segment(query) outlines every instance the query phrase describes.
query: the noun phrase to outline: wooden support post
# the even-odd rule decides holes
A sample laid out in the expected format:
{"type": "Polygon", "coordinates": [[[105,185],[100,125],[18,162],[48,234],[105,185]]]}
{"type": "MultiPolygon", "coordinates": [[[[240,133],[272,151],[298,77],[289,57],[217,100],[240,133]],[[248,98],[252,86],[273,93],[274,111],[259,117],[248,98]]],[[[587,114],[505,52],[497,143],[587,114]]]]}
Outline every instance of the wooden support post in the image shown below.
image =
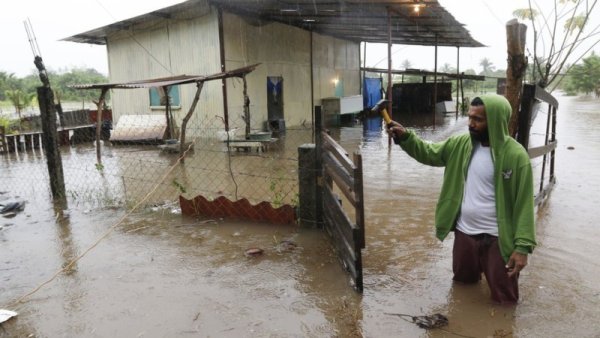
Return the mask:
{"type": "Polygon", "coordinates": [[[100,143],[102,130],[102,118],[105,99],[106,94],[109,88],[103,87],[98,101],[94,101],[97,107],[96,122],[96,148],[97,164],[100,165],[102,164],[101,157],[101,147],[100,143]]]}
{"type": "Polygon", "coordinates": [[[245,138],[248,139],[251,132],[250,110],[249,108],[250,102],[250,100],[247,93],[247,84],[246,77],[242,75],[243,83],[243,88],[244,108],[243,106],[244,114],[244,120],[246,125],[245,128],[245,138]]]}
{"type": "Polygon", "coordinates": [[[184,160],[183,155],[185,150],[186,136],[186,130],[187,124],[193,113],[198,103],[203,86],[204,82],[197,82],[197,88],[196,93],[192,102],[192,104],[188,112],[184,118],[182,122],[181,128],[180,143],[180,149],[179,154],[181,158],[181,162],[185,161],[184,160]]]}
{"type": "Polygon", "coordinates": [[[457,46],[457,67],[456,90],[456,109],[455,118],[458,118],[459,104],[459,93],[460,75],[460,70],[459,72],[460,66],[460,48],[461,47],[457,46]]]}
{"type": "MultiPolygon", "coordinates": [[[[393,96],[392,94],[393,88],[391,72],[392,66],[392,52],[391,54],[392,44],[391,15],[391,11],[388,7],[388,17],[387,21],[388,35],[388,75],[387,98],[388,101],[387,106],[387,110],[389,115],[393,120],[393,115],[392,104],[393,96]]],[[[388,148],[391,148],[392,143],[391,140],[392,140],[391,135],[388,135],[388,148]]]]}
{"type": "Polygon", "coordinates": [[[323,116],[321,106],[315,106],[315,118],[316,154],[315,172],[316,178],[316,194],[315,198],[316,210],[316,222],[318,227],[322,229],[324,216],[323,211],[323,193],[324,189],[323,164],[322,156],[323,152],[323,139],[322,135],[323,129],[323,116]]]}
{"type": "Polygon", "coordinates": [[[527,26],[518,22],[518,20],[514,19],[507,22],[506,26],[507,40],[508,63],[507,68],[506,97],[511,104],[512,112],[511,118],[509,124],[509,134],[514,137],[517,132],[519,117],[519,104],[521,100],[521,93],[527,65],[527,59],[524,54],[526,39],[527,26]]]}
{"type": "Polygon", "coordinates": [[[536,85],[525,85],[523,89],[523,95],[521,101],[521,109],[518,115],[517,126],[516,140],[526,149],[528,149],[529,137],[531,124],[531,120],[532,112],[534,108],[534,104],[536,89],[536,85]]]}
{"type": "Polygon", "coordinates": [[[434,85],[433,106],[433,119],[432,123],[434,130],[435,128],[436,114],[436,108],[438,92],[437,83],[437,74],[438,52],[438,37],[436,33],[435,37],[435,41],[434,72],[434,85]]]}
{"type": "MultiPolygon", "coordinates": [[[[461,99],[462,104],[461,107],[461,114],[463,114],[465,113],[465,109],[470,102],[466,103],[465,101],[464,92],[463,79],[461,76],[460,81],[461,99]]],[[[464,76],[464,73],[463,74],[464,76]]]]}
{"type": "Polygon", "coordinates": [[[41,116],[43,133],[42,140],[46,157],[52,195],[56,201],[66,202],[66,195],[62,162],[58,140],[57,132],[56,113],[52,91],[50,87],[41,86],[37,88],[38,99],[41,116]]]}

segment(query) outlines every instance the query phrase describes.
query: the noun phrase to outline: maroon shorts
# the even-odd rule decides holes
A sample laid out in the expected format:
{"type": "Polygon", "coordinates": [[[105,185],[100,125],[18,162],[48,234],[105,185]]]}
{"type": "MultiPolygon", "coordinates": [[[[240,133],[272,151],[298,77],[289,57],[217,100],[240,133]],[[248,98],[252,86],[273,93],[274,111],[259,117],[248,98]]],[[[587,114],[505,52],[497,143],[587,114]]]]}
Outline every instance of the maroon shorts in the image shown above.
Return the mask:
{"type": "Polygon", "coordinates": [[[491,292],[491,296],[494,301],[503,304],[513,304],[517,302],[519,297],[518,288],[518,274],[512,277],[508,277],[506,265],[501,255],[498,243],[498,238],[489,234],[469,235],[465,234],[455,229],[455,237],[453,251],[453,265],[454,281],[465,283],[475,283],[480,281],[482,272],[485,276],[491,292]]]}

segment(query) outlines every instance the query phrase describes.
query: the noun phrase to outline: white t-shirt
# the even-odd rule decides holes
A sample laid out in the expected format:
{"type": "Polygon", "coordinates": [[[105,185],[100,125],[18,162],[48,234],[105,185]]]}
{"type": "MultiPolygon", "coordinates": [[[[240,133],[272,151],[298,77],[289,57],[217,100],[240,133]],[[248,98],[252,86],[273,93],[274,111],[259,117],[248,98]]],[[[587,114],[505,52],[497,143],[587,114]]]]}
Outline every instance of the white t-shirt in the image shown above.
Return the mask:
{"type": "Polygon", "coordinates": [[[498,229],[496,211],[494,179],[494,169],[491,152],[491,148],[482,146],[479,142],[476,142],[474,152],[469,165],[465,186],[460,215],[457,222],[457,229],[462,232],[471,235],[486,233],[491,235],[498,236],[498,229]]]}

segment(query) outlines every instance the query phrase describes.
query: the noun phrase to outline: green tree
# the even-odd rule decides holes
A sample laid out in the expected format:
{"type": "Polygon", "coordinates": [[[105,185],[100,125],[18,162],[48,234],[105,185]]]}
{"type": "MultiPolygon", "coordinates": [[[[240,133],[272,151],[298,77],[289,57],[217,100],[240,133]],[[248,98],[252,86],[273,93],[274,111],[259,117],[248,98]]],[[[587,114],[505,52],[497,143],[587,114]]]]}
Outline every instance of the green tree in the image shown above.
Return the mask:
{"type": "Polygon", "coordinates": [[[566,89],[569,94],[573,94],[581,92],[587,94],[594,93],[598,96],[600,93],[600,56],[593,53],[588,57],[583,59],[581,64],[573,65],[567,74],[569,80],[566,89]]]}
{"type": "Polygon", "coordinates": [[[5,92],[8,90],[20,89],[20,83],[19,79],[15,77],[13,73],[9,73],[2,71],[0,71],[0,101],[2,100],[6,100],[6,97],[5,92]]]}
{"type": "Polygon", "coordinates": [[[79,90],[69,87],[69,86],[77,84],[83,84],[106,83],[107,79],[106,77],[94,69],[75,68],[59,75],[57,73],[52,80],[53,89],[58,90],[62,93],[62,100],[67,101],[97,100],[99,94],[97,91],[89,90],[79,90]]]}
{"type": "Polygon", "coordinates": [[[598,33],[598,26],[584,33],[593,14],[597,9],[598,0],[553,0],[553,4],[542,7],[536,2],[529,1],[529,7],[515,10],[512,15],[522,20],[529,21],[533,30],[533,53],[532,57],[533,67],[533,81],[550,91],[554,90],[559,85],[561,78],[560,73],[569,70],[568,61],[573,65],[579,61],[600,42],[600,37],[598,33]]]}
{"type": "Polygon", "coordinates": [[[449,63],[444,63],[440,69],[439,71],[443,73],[455,74],[456,72],[456,68],[451,66],[449,63]]]}
{"type": "MultiPolygon", "coordinates": [[[[465,91],[475,91],[475,89],[476,81],[471,79],[464,79],[463,82],[463,86],[465,91]]],[[[466,75],[477,75],[476,71],[472,69],[468,69],[464,71],[465,76],[466,75]]]]}
{"type": "Polygon", "coordinates": [[[480,62],[480,64],[482,67],[482,73],[481,71],[480,75],[490,75],[495,69],[495,67],[491,61],[487,58],[483,58],[480,62]]]}
{"type": "MultiPolygon", "coordinates": [[[[62,101],[88,101],[97,100],[99,93],[93,90],[78,90],[70,87],[71,85],[80,84],[106,83],[108,81],[107,77],[95,70],[90,68],[75,68],[68,70],[63,70],[60,72],[48,71],[48,76],[51,84],[54,91],[61,94],[62,101]]],[[[0,72],[0,100],[6,99],[4,94],[8,90],[20,90],[25,93],[36,93],[36,88],[41,85],[38,73],[35,72],[22,78],[16,78],[13,74],[9,74],[5,72],[0,72]]]]}
{"type": "Polygon", "coordinates": [[[27,107],[30,106],[36,93],[26,93],[19,89],[13,90],[6,90],[5,95],[15,108],[16,112],[18,115],[20,122],[21,118],[21,111],[27,107]]]}

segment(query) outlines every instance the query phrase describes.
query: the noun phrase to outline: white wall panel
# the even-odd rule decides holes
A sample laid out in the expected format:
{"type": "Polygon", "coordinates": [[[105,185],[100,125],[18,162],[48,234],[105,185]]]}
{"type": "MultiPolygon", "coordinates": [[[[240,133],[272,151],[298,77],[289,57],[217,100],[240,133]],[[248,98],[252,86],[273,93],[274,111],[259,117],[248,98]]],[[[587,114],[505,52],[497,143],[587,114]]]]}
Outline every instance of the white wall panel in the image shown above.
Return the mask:
{"type": "MultiPolygon", "coordinates": [[[[232,14],[224,14],[225,53],[227,70],[259,62],[260,66],[248,76],[248,91],[251,102],[252,129],[261,129],[267,118],[266,82],[268,76],[282,76],[284,80],[284,114],[287,126],[297,126],[312,120],[310,57],[310,32],[278,23],[261,24],[257,21],[249,21],[232,14]]],[[[335,92],[332,80],[337,77],[344,82],[345,95],[359,95],[358,44],[346,41],[313,34],[314,58],[314,81],[315,103],[319,104],[321,98],[333,96],[335,92]]],[[[230,112],[243,111],[243,99],[241,93],[241,84],[235,87],[233,81],[228,81],[228,98],[230,112]]]]}
{"type": "MultiPolygon", "coordinates": [[[[284,80],[284,113],[287,126],[293,127],[312,120],[312,104],[319,104],[321,98],[333,96],[335,92],[333,79],[337,78],[344,83],[344,95],[359,95],[359,84],[358,43],[313,34],[314,76],[314,102],[310,103],[311,93],[310,32],[278,23],[266,23],[223,12],[223,21],[226,69],[230,70],[256,63],[262,63],[256,70],[247,76],[252,129],[262,129],[267,118],[267,103],[266,82],[268,76],[281,76],[284,80]]],[[[130,30],[109,36],[107,45],[111,82],[129,81],[184,74],[189,75],[208,75],[220,72],[218,21],[217,10],[204,2],[198,4],[198,15],[178,18],[152,20],[130,30]]],[[[223,116],[221,81],[205,82],[199,104],[190,125],[222,129],[222,122],[217,116],[223,116]]],[[[148,89],[133,90],[114,90],[112,94],[113,112],[116,119],[121,114],[164,114],[163,110],[150,110],[148,89]]],[[[240,117],[243,112],[243,85],[241,79],[227,79],[229,121],[232,128],[243,128],[244,124],[240,117]]],[[[178,126],[190,107],[196,88],[195,84],[180,86],[181,109],[174,111],[178,126]]],[[[193,135],[202,131],[192,131],[193,135]]]]}
{"type": "MultiPolygon", "coordinates": [[[[120,82],[178,75],[208,75],[220,72],[217,12],[206,4],[199,3],[197,10],[199,15],[190,17],[188,12],[185,18],[174,17],[168,20],[161,20],[151,23],[145,23],[143,27],[136,27],[134,33],[122,32],[109,37],[108,42],[110,77],[110,82],[120,82]]],[[[201,97],[192,119],[188,123],[188,135],[203,134],[202,128],[222,127],[222,121],[214,116],[223,116],[221,81],[212,81],[204,84],[201,97]]],[[[112,91],[113,114],[116,122],[120,114],[164,114],[164,109],[150,109],[148,89],[138,89],[132,90],[118,89],[112,91]]],[[[179,86],[181,107],[173,110],[175,120],[178,127],[191,106],[196,90],[196,84],[188,84],[179,86]]]]}

